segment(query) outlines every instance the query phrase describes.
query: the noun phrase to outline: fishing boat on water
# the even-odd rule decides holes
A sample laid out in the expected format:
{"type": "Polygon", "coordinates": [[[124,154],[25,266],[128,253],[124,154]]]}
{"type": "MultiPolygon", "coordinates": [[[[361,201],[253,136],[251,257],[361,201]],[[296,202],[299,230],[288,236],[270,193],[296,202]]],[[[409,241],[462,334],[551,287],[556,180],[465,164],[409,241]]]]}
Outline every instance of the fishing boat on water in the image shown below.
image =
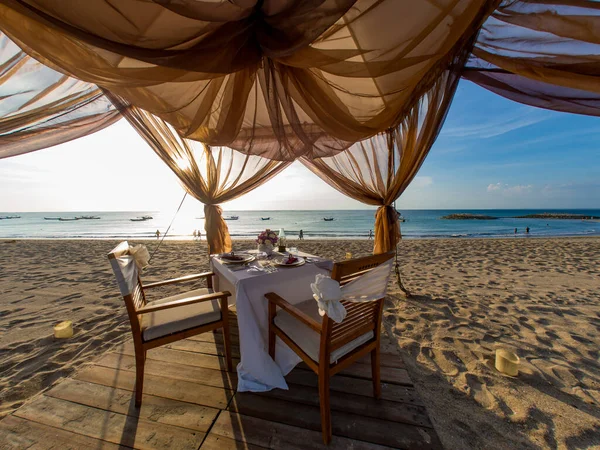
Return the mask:
{"type": "Polygon", "coordinates": [[[261,217],[261,220],[266,221],[272,219],[269,217],[265,217],[267,218],[261,217]]]}
{"type": "Polygon", "coordinates": [[[76,217],[70,218],[65,218],[61,217],[57,220],[62,221],[76,221],[80,219],[76,217]]]}
{"type": "Polygon", "coordinates": [[[0,217],[0,219],[18,219],[22,217],[17,215],[11,215],[13,216],[8,216],[0,217]]]}
{"type": "Polygon", "coordinates": [[[60,217],[44,217],[45,220],[56,220],[56,221],[60,220],[60,217]]]}
{"type": "Polygon", "coordinates": [[[323,218],[324,221],[334,221],[334,218],[332,217],[328,217],[330,218],[323,218]]]}
{"type": "Polygon", "coordinates": [[[231,216],[227,217],[224,217],[224,220],[238,220],[239,218],[239,216],[231,216]]]}
{"type": "Polygon", "coordinates": [[[133,218],[131,218],[130,221],[138,222],[139,221],[146,221],[154,218],[151,216],[146,215],[144,216],[133,218]]]}
{"type": "Polygon", "coordinates": [[[98,216],[80,216],[75,218],[80,219],[89,220],[96,219],[100,219],[100,217],[98,216]]]}

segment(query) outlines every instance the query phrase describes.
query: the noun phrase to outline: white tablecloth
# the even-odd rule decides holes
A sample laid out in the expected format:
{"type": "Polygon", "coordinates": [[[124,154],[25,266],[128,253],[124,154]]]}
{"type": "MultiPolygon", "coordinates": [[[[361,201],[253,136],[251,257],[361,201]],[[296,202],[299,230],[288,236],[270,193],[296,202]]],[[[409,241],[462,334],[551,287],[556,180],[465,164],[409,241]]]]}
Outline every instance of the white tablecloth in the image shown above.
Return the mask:
{"type": "MultiPolygon", "coordinates": [[[[268,355],[268,302],[264,296],[267,292],[275,292],[293,305],[312,298],[311,284],[319,273],[328,274],[328,271],[312,263],[307,263],[302,266],[290,268],[284,267],[273,273],[249,272],[245,270],[229,270],[236,267],[225,264],[212,257],[211,264],[215,275],[215,290],[229,290],[236,305],[238,322],[241,360],[237,367],[238,377],[238,390],[260,392],[276,388],[289,389],[284,377],[302,360],[277,337],[275,361],[268,355]]],[[[327,266],[327,260],[325,264],[319,263],[319,266],[327,266]]]]}

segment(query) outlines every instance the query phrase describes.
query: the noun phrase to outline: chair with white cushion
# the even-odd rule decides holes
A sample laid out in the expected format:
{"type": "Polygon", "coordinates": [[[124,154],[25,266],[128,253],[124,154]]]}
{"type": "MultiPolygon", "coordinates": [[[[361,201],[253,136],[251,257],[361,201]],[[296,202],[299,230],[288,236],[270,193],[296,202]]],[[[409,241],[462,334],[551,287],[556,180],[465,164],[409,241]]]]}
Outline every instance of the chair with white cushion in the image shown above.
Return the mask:
{"type": "Polygon", "coordinates": [[[335,263],[330,277],[340,283],[343,298],[340,303],[345,307],[346,315],[340,323],[336,323],[325,313],[319,314],[319,305],[312,299],[293,305],[275,293],[266,294],[269,304],[269,355],[275,359],[276,336],[280,339],[300,356],[303,360],[319,377],[319,393],[323,439],[327,445],[331,440],[332,432],[329,399],[329,378],[344,369],[360,358],[370,353],[371,357],[374,396],[379,399],[381,395],[380,374],[380,332],[384,297],[393,261],[393,252],[335,263]]]}
{"type": "Polygon", "coordinates": [[[136,390],[135,405],[140,407],[142,398],[145,359],[147,350],[164,345],[199,334],[222,328],[223,331],[227,370],[232,372],[232,367],[228,315],[228,302],[229,292],[214,292],[212,288],[212,271],[143,285],[139,276],[138,266],[127,242],[121,243],[107,254],[125,302],[131,325],[136,359],[136,390]],[[201,279],[205,277],[208,287],[188,291],[154,301],[147,301],[145,291],[152,288],[201,279]]]}

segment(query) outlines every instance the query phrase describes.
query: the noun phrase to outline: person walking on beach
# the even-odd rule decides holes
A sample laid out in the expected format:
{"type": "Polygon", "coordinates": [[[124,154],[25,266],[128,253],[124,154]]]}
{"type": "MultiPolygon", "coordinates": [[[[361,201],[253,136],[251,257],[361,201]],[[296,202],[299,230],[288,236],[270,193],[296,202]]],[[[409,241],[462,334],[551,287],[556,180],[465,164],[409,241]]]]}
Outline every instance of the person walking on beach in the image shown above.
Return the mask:
{"type": "Polygon", "coordinates": [[[304,238],[303,232],[302,228],[299,232],[299,240],[303,240],[304,238]]]}
{"type": "Polygon", "coordinates": [[[161,238],[160,237],[160,231],[157,229],[155,234],[157,239],[161,238]]]}
{"type": "Polygon", "coordinates": [[[368,238],[371,239],[373,238],[373,231],[371,230],[370,229],[368,238]]]}
{"type": "Polygon", "coordinates": [[[514,229],[514,233],[516,236],[517,232],[517,228],[514,229]]]}
{"type": "Polygon", "coordinates": [[[530,228],[528,227],[526,227],[526,234],[529,234],[530,228]]]}
{"type": "Polygon", "coordinates": [[[193,235],[194,239],[197,237],[197,233],[195,229],[193,232],[193,235]]]}

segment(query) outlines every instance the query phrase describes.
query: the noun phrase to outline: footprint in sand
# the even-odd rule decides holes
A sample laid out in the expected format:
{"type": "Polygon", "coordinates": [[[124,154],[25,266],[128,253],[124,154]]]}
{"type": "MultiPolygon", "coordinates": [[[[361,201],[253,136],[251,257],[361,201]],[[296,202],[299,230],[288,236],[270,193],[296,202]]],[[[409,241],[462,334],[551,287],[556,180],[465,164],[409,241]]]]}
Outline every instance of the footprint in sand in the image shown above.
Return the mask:
{"type": "Polygon", "coordinates": [[[477,376],[469,373],[465,375],[467,387],[467,394],[471,396],[475,401],[487,409],[492,409],[496,407],[498,403],[495,396],[490,392],[485,383],[483,383],[479,380],[477,376]]]}

